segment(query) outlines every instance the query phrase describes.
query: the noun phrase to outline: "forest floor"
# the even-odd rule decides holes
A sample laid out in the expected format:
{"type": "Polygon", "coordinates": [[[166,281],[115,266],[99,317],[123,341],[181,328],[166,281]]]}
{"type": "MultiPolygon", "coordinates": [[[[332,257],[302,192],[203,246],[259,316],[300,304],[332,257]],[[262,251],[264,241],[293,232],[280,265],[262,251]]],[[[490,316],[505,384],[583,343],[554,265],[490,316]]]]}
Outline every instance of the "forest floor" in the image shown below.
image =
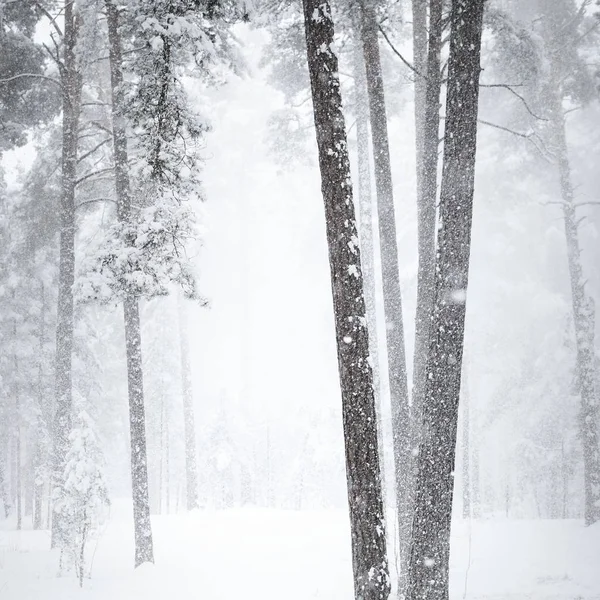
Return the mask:
{"type": "MultiPolygon", "coordinates": [[[[347,518],[343,511],[294,511],[255,509],[219,511],[200,511],[187,515],[160,516],[153,519],[156,564],[133,570],[133,545],[132,526],[127,505],[118,502],[111,511],[111,518],[98,540],[93,556],[91,578],[85,580],[81,590],[73,575],[57,577],[58,557],[49,547],[49,533],[41,531],[11,531],[0,525],[0,600],[7,600],[160,600],[175,598],[179,600],[246,600],[295,599],[352,600],[352,588],[349,535],[347,518]]],[[[451,599],[530,600],[600,600],[600,524],[587,529],[578,521],[499,520],[456,521],[453,537],[451,599]]]]}

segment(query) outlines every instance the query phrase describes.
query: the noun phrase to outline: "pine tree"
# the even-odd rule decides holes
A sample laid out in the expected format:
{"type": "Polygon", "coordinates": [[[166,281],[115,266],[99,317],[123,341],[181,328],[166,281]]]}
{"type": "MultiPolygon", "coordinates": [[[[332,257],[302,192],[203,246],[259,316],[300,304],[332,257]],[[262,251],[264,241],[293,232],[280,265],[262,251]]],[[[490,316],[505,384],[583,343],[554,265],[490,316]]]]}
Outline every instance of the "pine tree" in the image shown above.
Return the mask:
{"type": "Polygon", "coordinates": [[[307,52],[325,212],[338,354],[338,365],[341,384],[348,493],[350,513],[355,597],[367,600],[384,600],[389,595],[389,574],[386,555],[386,544],[377,438],[376,416],[372,372],[369,362],[368,338],[359,248],[354,211],[344,119],[342,112],[337,58],[333,51],[334,28],[329,3],[325,0],[304,0],[303,5],[307,52]]]}
{"type": "Polygon", "coordinates": [[[408,599],[413,600],[448,600],[449,580],[450,530],[454,481],[455,451],[462,364],[473,201],[478,108],[480,61],[484,0],[454,0],[452,4],[444,153],[440,201],[440,226],[438,230],[434,306],[427,363],[422,429],[416,483],[415,506],[408,580],[408,599]]]}

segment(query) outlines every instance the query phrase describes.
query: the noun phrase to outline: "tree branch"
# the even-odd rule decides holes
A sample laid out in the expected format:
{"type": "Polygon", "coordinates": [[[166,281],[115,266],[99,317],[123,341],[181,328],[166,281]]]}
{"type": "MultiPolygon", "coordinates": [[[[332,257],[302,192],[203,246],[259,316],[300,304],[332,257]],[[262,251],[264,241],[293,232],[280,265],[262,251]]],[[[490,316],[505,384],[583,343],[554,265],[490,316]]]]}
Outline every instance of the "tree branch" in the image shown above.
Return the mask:
{"type": "Polygon", "coordinates": [[[98,150],[101,147],[111,141],[112,138],[106,138],[97,144],[95,147],[88,151],[78,158],[78,162],[81,162],[98,150]]]}
{"type": "Polygon", "coordinates": [[[513,87],[507,84],[480,84],[480,88],[499,88],[507,90],[520,100],[525,107],[529,114],[533,117],[538,120],[544,121],[548,121],[548,119],[541,117],[533,112],[524,97],[514,90],[513,87]]]}
{"type": "Polygon", "coordinates": [[[110,202],[115,204],[118,203],[114,199],[106,197],[97,197],[99,198],[95,198],[83,201],[77,204],[75,207],[77,209],[83,206],[94,203],[101,202],[110,202]]]}
{"type": "Polygon", "coordinates": [[[109,168],[100,169],[89,173],[76,180],[75,185],[77,186],[89,179],[98,175],[113,171],[113,167],[107,167],[109,168]]]}
{"type": "Polygon", "coordinates": [[[5,84],[10,82],[16,80],[23,78],[36,78],[44,80],[51,82],[56,85],[62,89],[62,84],[57,80],[40,74],[30,73],[21,73],[5,79],[0,79],[0,84],[5,84]]]}
{"type": "Polygon", "coordinates": [[[50,24],[61,38],[63,37],[63,33],[56,21],[56,20],[60,14],[55,17],[53,17],[49,11],[41,5],[41,3],[37,1],[33,2],[37,8],[47,17],[50,22],[50,24]]]}
{"type": "Polygon", "coordinates": [[[379,24],[378,26],[379,30],[382,34],[385,40],[394,53],[396,54],[407,67],[420,77],[427,79],[426,75],[419,72],[410,62],[406,60],[403,56],[395,47],[383,29],[379,24]]]}

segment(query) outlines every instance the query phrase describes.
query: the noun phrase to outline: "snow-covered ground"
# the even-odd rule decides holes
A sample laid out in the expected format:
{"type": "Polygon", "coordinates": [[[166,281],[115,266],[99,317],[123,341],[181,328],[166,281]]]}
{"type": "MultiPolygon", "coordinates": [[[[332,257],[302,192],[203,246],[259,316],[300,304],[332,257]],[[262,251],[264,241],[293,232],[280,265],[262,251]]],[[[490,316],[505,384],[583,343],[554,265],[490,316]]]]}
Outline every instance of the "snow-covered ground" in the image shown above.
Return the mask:
{"type": "MultiPolygon", "coordinates": [[[[140,597],[146,600],[238,600],[303,599],[350,600],[352,596],[348,523],[344,511],[295,511],[246,509],[155,517],[153,521],[156,564],[133,571],[133,549],[132,528],[126,503],[118,503],[113,507],[110,521],[99,540],[94,554],[91,579],[86,580],[82,591],[73,576],[57,578],[57,556],[49,550],[48,532],[0,530],[0,600],[133,600],[140,597]]],[[[578,521],[524,521],[489,520],[455,523],[452,551],[452,599],[470,598],[554,600],[600,599],[600,526],[586,528],[578,521]]]]}

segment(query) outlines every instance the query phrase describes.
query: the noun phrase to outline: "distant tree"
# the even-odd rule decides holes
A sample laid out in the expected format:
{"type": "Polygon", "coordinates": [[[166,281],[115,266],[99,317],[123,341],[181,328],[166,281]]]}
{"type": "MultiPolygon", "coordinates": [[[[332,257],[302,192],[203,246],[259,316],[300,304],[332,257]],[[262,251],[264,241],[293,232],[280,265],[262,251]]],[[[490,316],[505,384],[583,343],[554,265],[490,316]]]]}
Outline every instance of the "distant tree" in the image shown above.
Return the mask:
{"type": "Polygon", "coordinates": [[[593,78],[581,54],[581,46],[586,36],[596,28],[597,23],[586,23],[585,9],[589,2],[583,2],[579,8],[573,1],[544,0],[539,2],[544,53],[549,65],[545,70],[540,93],[548,112],[549,120],[545,138],[558,173],[566,240],[576,346],[577,379],[581,401],[580,425],[584,467],[585,521],[588,525],[600,520],[600,455],[598,433],[598,406],[599,392],[596,379],[595,331],[596,313],[594,301],[587,290],[583,268],[577,208],[567,141],[567,126],[566,121],[567,105],[583,105],[595,96],[593,78]]]}
{"type": "Polygon", "coordinates": [[[433,313],[427,362],[422,431],[420,443],[408,583],[408,599],[413,600],[447,600],[449,593],[450,530],[454,482],[455,456],[469,264],[476,151],[481,41],[485,0],[453,0],[452,6],[444,153],[440,201],[440,224],[438,231],[433,313]]]}
{"type": "Polygon", "coordinates": [[[326,0],[304,0],[303,5],[307,52],[326,221],[342,401],[346,459],[346,468],[351,529],[355,598],[367,600],[383,600],[389,595],[389,573],[386,555],[386,543],[377,437],[376,415],[372,371],[370,364],[359,245],[355,219],[344,118],[342,112],[337,58],[333,51],[334,29],[330,5],[326,0]]]}

